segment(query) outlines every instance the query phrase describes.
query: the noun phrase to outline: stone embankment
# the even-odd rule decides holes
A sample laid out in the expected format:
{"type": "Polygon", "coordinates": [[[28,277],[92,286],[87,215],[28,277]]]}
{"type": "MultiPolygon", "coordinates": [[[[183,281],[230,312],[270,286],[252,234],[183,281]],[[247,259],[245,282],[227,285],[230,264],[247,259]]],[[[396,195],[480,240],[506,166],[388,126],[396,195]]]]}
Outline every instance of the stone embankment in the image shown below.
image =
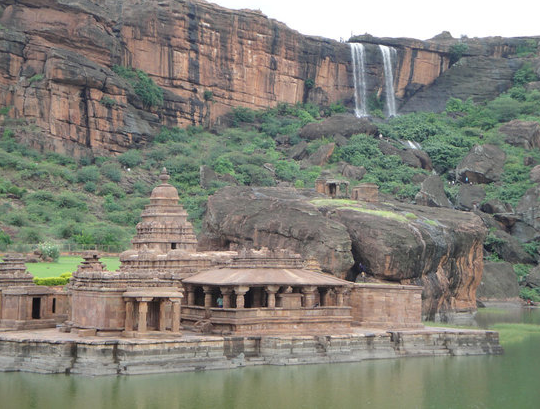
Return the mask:
{"type": "Polygon", "coordinates": [[[364,360],[424,356],[449,356],[495,354],[502,353],[497,332],[480,330],[463,330],[443,328],[426,328],[417,330],[397,330],[393,331],[357,329],[352,333],[343,335],[265,336],[232,337],[226,336],[206,336],[198,334],[185,334],[181,338],[159,339],[126,339],[94,337],[83,338],[72,334],[61,333],[55,330],[43,330],[31,332],[4,332],[0,334],[0,371],[19,371],[41,373],[58,373],[88,375],[144,374],[178,372],[233,368],[258,365],[290,365],[349,362],[359,362],[364,360]]]}

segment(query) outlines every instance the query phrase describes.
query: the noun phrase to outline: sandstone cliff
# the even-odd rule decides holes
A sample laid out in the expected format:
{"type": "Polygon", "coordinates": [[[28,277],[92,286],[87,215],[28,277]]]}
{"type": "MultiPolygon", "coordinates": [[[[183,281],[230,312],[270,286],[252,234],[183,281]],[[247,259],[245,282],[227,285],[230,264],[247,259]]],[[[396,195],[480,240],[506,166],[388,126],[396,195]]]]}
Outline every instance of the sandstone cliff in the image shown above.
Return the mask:
{"type": "MultiPolygon", "coordinates": [[[[38,0],[5,0],[0,8],[0,106],[10,106],[9,116],[19,128],[16,136],[38,147],[80,155],[85,147],[99,154],[119,152],[146,143],[161,125],[213,124],[233,106],[264,108],[282,102],[292,103],[310,101],[325,105],[340,100],[352,108],[354,88],[349,45],[322,38],[305,36],[258,12],[246,10],[233,11],[199,0],[38,0]],[[129,85],[110,70],[116,64],[144,70],[165,90],[163,107],[146,110],[129,85]]],[[[396,48],[398,58],[394,62],[396,94],[401,111],[421,108],[440,109],[449,94],[467,98],[470,86],[454,95],[455,76],[448,79],[449,51],[456,39],[440,38],[427,42],[405,39],[381,39],[362,37],[354,40],[366,43],[368,95],[382,95],[383,63],[377,44],[387,44],[396,48]],[[429,93],[435,82],[438,91],[429,93]],[[447,79],[436,82],[444,74],[447,79]]],[[[495,87],[499,92],[509,86],[512,75],[521,62],[503,59],[515,52],[517,41],[495,39],[471,44],[467,57],[475,61],[468,71],[471,84],[475,84],[476,70],[486,78],[485,85],[490,90],[479,93],[478,98],[489,97],[495,87]],[[491,81],[496,74],[501,77],[499,81],[491,81]]]]}
{"type": "Polygon", "coordinates": [[[455,313],[475,311],[476,307],[476,290],[481,280],[483,265],[483,243],[486,233],[482,220],[474,214],[447,209],[440,209],[389,202],[374,204],[329,199],[309,190],[265,188],[227,187],[209,198],[200,245],[203,249],[227,249],[231,243],[258,247],[265,246],[290,248],[308,258],[316,258],[324,271],[352,279],[357,278],[360,263],[372,279],[407,284],[423,285],[423,315],[429,319],[442,318],[455,313]]]}

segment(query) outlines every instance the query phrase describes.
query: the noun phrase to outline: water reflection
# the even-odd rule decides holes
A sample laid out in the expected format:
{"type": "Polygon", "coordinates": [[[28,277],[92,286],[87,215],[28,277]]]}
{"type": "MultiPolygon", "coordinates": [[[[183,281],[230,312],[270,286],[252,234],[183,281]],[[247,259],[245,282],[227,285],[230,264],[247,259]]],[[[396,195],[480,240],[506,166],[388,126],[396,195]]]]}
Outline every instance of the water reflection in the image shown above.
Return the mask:
{"type": "MultiPolygon", "coordinates": [[[[350,364],[279,367],[255,367],[233,370],[161,375],[122,377],[82,377],[58,375],[49,376],[20,373],[0,374],[0,408],[70,408],[87,409],[110,408],[118,409],[189,408],[253,408],[257,409],[272,408],[457,408],[538,408],[540,400],[540,383],[537,372],[540,367],[540,336],[532,335],[523,343],[507,345],[503,356],[456,357],[448,358],[416,358],[396,360],[368,361],[350,364]]],[[[504,313],[488,310],[478,315],[481,323],[510,320],[514,322],[540,323],[540,310],[511,311],[504,313]]]]}

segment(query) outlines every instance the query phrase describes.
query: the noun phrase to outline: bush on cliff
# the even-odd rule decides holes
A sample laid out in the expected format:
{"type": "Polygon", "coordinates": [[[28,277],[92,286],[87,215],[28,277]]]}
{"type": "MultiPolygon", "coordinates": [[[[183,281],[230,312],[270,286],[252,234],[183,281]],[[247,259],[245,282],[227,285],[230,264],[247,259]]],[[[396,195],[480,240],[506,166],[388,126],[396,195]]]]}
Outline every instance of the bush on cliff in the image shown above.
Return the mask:
{"type": "Polygon", "coordinates": [[[122,66],[114,65],[112,69],[117,74],[128,81],[132,85],[135,92],[141,99],[145,108],[160,107],[163,105],[163,91],[144,71],[122,66]]]}

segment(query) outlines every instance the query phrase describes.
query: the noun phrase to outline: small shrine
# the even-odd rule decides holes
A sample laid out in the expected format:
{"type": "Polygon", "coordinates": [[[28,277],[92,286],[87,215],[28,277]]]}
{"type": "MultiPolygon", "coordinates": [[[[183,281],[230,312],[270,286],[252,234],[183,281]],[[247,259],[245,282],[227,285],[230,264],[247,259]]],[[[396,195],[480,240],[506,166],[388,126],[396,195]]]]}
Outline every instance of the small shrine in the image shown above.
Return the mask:
{"type": "Polygon", "coordinates": [[[3,261],[0,265],[0,327],[14,329],[33,329],[54,327],[68,318],[68,295],[63,287],[56,287],[38,286],[33,281],[33,276],[27,271],[24,261],[24,257],[20,254],[8,254],[3,257],[3,261]]]}

